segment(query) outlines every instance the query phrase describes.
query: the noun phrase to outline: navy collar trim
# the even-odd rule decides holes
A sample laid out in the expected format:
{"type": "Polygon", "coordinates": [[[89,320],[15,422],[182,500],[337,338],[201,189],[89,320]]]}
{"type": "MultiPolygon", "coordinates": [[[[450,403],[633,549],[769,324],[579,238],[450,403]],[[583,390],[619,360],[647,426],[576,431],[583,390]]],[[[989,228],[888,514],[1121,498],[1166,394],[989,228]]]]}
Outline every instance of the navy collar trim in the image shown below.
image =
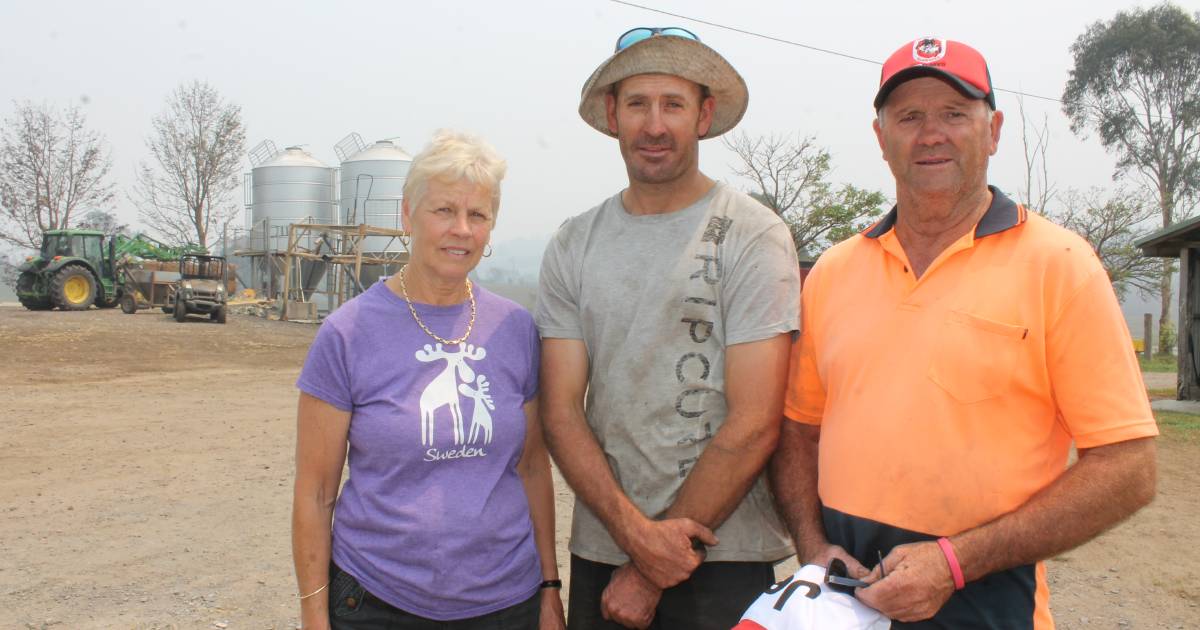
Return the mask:
{"type": "MultiPolygon", "coordinates": [[[[991,205],[977,224],[974,233],[975,237],[979,238],[996,234],[1005,231],[1023,223],[1026,217],[1025,210],[997,188],[989,185],[988,187],[993,196],[991,205]]],[[[894,207],[878,222],[862,233],[866,238],[877,239],[894,227],[897,219],[897,206],[894,207]]]]}

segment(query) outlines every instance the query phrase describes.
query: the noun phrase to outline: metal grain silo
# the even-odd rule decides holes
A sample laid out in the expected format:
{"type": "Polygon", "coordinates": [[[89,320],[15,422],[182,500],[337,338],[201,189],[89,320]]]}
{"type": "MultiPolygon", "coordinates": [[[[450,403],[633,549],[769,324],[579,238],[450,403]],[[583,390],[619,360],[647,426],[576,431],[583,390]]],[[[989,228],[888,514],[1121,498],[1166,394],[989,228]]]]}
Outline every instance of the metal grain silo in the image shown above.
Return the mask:
{"type": "MultiPolygon", "coordinates": [[[[254,259],[254,280],[247,280],[261,294],[274,297],[282,286],[280,275],[281,266],[271,260],[281,255],[288,249],[289,226],[293,224],[331,224],[337,221],[337,204],[335,196],[336,170],[326,165],[299,146],[288,147],[282,151],[276,151],[273,143],[266,141],[251,151],[252,170],[245,183],[249,191],[250,226],[244,247],[254,259]]],[[[320,285],[326,271],[324,262],[306,260],[301,263],[301,282],[307,296],[320,285]]],[[[321,246],[319,233],[311,233],[299,245],[311,251],[321,246]]]]}
{"type": "MultiPolygon", "coordinates": [[[[401,214],[401,203],[403,196],[403,188],[413,158],[390,140],[381,140],[354,153],[341,161],[340,184],[341,190],[338,222],[344,224],[365,224],[392,229],[402,229],[401,214]]],[[[384,251],[391,239],[384,237],[371,237],[366,240],[364,250],[374,252],[384,251]]],[[[394,242],[391,249],[397,249],[394,242]]]]}
{"type": "Polygon", "coordinates": [[[265,239],[266,249],[276,251],[286,251],[288,225],[298,223],[311,223],[330,224],[336,222],[336,201],[334,195],[334,169],[327,166],[300,147],[294,146],[285,149],[252,169],[252,188],[251,211],[252,230],[264,229],[264,233],[256,236],[265,239]]]}

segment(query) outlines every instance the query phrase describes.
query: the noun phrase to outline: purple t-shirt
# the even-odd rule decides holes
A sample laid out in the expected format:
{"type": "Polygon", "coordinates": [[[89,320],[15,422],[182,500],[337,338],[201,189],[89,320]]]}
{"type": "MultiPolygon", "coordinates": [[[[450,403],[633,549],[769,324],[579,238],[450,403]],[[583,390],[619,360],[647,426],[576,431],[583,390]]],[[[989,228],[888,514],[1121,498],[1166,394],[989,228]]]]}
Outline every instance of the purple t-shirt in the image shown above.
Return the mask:
{"type": "MultiPolygon", "coordinates": [[[[437,620],[461,619],[489,613],[526,600],[538,590],[541,574],[526,494],[515,467],[523,451],[527,423],[522,405],[534,397],[538,387],[539,339],[531,315],[519,305],[474,285],[478,316],[469,339],[464,344],[444,347],[419,328],[405,302],[381,281],[328,316],[312,344],[297,386],[303,391],[352,414],[349,430],[349,474],[335,507],[332,552],[334,561],[373,594],[403,610],[437,620]]],[[[446,307],[413,304],[428,328],[447,339],[464,334],[470,315],[468,303],[446,307]]]]}

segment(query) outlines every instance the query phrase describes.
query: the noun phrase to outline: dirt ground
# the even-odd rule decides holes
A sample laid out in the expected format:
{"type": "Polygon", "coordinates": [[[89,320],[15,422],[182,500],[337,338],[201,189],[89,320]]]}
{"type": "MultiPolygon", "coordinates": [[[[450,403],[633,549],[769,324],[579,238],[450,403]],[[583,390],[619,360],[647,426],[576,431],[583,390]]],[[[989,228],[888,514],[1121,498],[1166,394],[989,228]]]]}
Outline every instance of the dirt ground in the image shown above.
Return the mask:
{"type": "MultiPolygon", "coordinates": [[[[118,310],[35,313],[7,304],[0,307],[0,615],[0,628],[295,628],[297,611],[289,536],[296,376],[316,327],[232,315],[225,327],[199,320],[180,325],[156,310],[127,316],[118,310]]],[[[1053,608],[1060,628],[1200,628],[1200,553],[1192,539],[1200,513],[1196,467],[1200,457],[1200,431],[1169,431],[1159,442],[1161,492],[1153,505],[1110,533],[1049,563],[1053,608]]],[[[559,481],[559,566],[566,563],[565,541],[572,495],[559,481]]]]}

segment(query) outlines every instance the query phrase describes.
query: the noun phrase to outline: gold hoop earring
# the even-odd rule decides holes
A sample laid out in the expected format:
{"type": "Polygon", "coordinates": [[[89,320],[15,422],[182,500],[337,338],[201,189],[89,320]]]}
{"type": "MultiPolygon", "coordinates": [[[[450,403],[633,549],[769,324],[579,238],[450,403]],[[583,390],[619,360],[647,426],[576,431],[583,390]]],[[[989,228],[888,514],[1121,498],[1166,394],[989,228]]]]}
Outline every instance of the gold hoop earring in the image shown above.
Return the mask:
{"type": "Polygon", "coordinates": [[[492,254],[492,249],[490,243],[485,245],[485,251],[482,256],[486,258],[491,256],[492,254]]]}

